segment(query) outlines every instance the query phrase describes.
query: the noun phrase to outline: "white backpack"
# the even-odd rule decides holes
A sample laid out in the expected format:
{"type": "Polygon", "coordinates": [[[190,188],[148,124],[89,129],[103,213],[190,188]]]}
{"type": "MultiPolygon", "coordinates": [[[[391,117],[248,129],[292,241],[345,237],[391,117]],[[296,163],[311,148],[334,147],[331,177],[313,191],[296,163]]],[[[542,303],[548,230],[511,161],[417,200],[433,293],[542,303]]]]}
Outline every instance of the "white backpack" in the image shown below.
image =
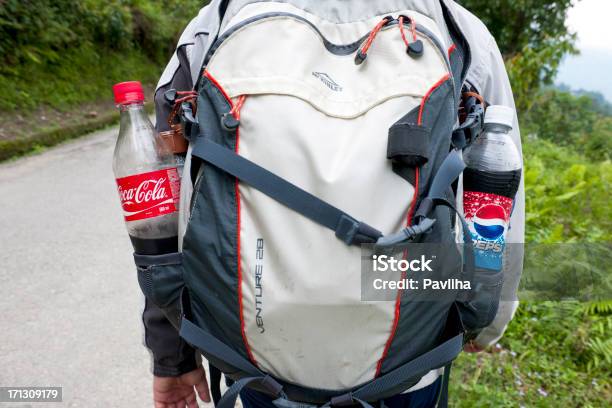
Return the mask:
{"type": "MultiPolygon", "coordinates": [[[[464,329],[476,330],[487,325],[494,316],[499,293],[418,303],[399,292],[393,301],[362,301],[361,244],[455,243],[452,184],[463,170],[461,147],[452,139],[468,52],[466,43],[444,2],[436,2],[434,18],[422,12],[409,1],[386,1],[357,19],[345,21],[323,3],[292,1],[243,1],[233,9],[207,53],[197,85],[197,113],[185,106],[184,118],[191,129],[190,144],[193,193],[184,211],[189,214],[181,253],[154,257],[136,256],[144,292],[166,310],[181,301],[181,335],[235,382],[218,406],[231,407],[242,387],[249,386],[276,397],[278,406],[335,405],[375,402],[413,387],[428,371],[448,365],[462,349],[464,329]]],[[[443,266],[446,276],[466,278],[461,253],[455,250],[443,266]]]]}

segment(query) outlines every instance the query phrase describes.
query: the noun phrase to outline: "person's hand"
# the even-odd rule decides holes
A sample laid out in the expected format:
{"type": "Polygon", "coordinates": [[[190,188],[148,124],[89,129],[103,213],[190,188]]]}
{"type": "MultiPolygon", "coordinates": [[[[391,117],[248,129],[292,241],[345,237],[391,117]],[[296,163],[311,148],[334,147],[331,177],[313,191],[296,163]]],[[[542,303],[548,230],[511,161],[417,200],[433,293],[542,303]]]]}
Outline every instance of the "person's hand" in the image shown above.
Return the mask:
{"type": "Polygon", "coordinates": [[[485,349],[481,347],[473,341],[470,341],[464,345],[464,351],[470,353],[476,353],[481,352],[485,349]]]}
{"type": "Polygon", "coordinates": [[[154,376],[153,385],[154,408],[198,408],[196,393],[203,402],[210,402],[210,395],[204,369],[201,367],[195,370],[178,377],[162,377],[154,376]]]}

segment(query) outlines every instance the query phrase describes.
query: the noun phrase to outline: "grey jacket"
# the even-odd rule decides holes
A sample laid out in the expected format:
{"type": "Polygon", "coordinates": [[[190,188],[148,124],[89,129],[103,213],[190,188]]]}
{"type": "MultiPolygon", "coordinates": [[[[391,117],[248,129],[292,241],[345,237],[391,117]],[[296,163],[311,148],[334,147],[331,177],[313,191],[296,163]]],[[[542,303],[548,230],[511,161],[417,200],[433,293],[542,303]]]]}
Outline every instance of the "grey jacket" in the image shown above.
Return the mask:
{"type": "MultiPolygon", "coordinates": [[[[444,18],[440,2],[444,2],[453,15],[470,46],[471,62],[467,77],[468,84],[477,91],[491,104],[500,104],[515,108],[513,95],[502,57],[494,39],[481,21],[468,11],[451,0],[340,0],[311,1],[307,0],[276,0],[288,2],[307,10],[315,8],[318,14],[331,21],[344,22],[384,13],[388,10],[397,10],[408,4],[414,9],[443,24],[444,18]]],[[[245,4],[262,0],[213,0],[189,23],[178,42],[177,49],[163,73],[158,84],[155,99],[158,132],[167,130],[166,119],[171,108],[163,97],[164,90],[171,88],[186,90],[192,88],[200,72],[204,57],[225,22],[245,4]],[[224,21],[220,20],[220,9],[225,13],[224,21]]],[[[480,333],[476,341],[481,347],[493,344],[502,336],[518,305],[518,301],[514,300],[522,270],[523,255],[520,243],[524,243],[524,184],[522,180],[512,216],[504,265],[504,283],[502,301],[494,322],[480,333]]],[[[197,365],[196,353],[179,338],[175,330],[154,305],[147,302],[143,316],[146,344],[152,353],[154,375],[175,376],[193,370],[197,365]]],[[[432,372],[411,390],[422,388],[435,380],[440,372],[432,372]]],[[[515,116],[515,124],[512,136],[520,151],[521,143],[518,122],[515,116]]],[[[189,182],[182,185],[182,202],[188,202],[191,192],[189,182]]],[[[187,211],[183,211],[184,218],[181,222],[181,229],[185,226],[188,215],[187,211]]],[[[461,186],[457,197],[461,197],[461,186]]],[[[186,165],[185,174],[190,171],[186,165]]]]}

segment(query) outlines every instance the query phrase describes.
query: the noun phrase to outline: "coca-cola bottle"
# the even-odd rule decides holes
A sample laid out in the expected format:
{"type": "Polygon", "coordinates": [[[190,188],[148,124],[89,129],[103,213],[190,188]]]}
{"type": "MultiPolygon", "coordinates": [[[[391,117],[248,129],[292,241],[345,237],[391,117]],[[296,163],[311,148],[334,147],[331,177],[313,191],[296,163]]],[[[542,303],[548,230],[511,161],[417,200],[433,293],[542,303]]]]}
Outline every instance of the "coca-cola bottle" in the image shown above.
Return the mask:
{"type": "Polygon", "coordinates": [[[176,252],[178,248],[178,214],[180,190],[180,179],[175,158],[168,146],[157,134],[144,108],[144,95],[141,83],[134,81],[116,84],[113,88],[116,104],[120,110],[120,129],[114,153],[113,168],[126,224],[135,252],[142,255],[155,255],[176,252]]]}

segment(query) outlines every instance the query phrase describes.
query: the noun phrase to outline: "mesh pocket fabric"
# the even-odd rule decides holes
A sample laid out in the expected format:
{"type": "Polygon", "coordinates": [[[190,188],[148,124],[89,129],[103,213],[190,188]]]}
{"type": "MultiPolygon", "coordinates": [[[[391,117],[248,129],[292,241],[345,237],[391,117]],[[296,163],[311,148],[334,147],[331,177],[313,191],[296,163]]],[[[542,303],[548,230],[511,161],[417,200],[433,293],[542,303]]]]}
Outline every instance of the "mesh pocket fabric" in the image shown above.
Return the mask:
{"type": "Polygon", "coordinates": [[[141,289],[146,298],[152,298],[153,295],[151,270],[146,267],[137,267],[138,275],[138,282],[141,289]]]}
{"type": "Polygon", "coordinates": [[[135,260],[137,267],[139,284],[144,295],[155,304],[162,309],[174,307],[179,299],[181,291],[184,286],[183,275],[182,258],[180,253],[175,253],[155,256],[147,256],[135,255],[135,260]]]}
{"type": "Polygon", "coordinates": [[[503,281],[503,271],[477,270],[474,273],[472,293],[471,299],[467,302],[460,304],[460,310],[461,318],[467,330],[472,331],[476,331],[482,329],[492,323],[498,309],[503,281]]]}

